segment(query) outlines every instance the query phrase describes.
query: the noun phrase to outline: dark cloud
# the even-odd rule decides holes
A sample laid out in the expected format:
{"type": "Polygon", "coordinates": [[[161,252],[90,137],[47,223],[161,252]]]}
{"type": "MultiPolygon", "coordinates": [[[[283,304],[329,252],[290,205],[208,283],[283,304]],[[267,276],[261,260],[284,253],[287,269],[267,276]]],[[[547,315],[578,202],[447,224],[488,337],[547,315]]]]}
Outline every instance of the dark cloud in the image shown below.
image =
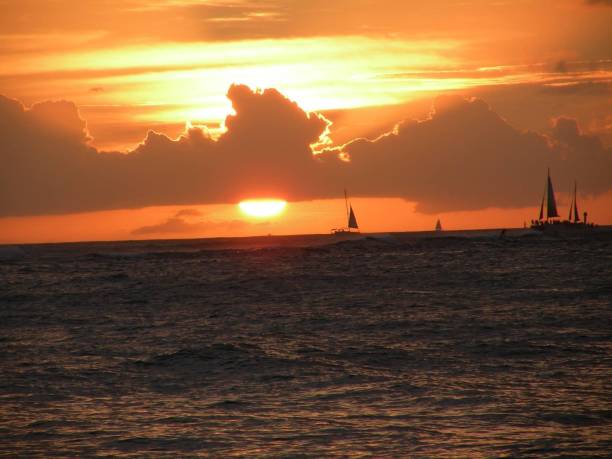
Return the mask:
{"type": "Polygon", "coordinates": [[[19,102],[0,97],[0,159],[5,166],[0,171],[0,216],[77,212],[98,209],[134,208],[152,204],[190,204],[206,202],[235,202],[245,197],[276,196],[296,199],[309,197],[309,189],[316,189],[316,170],[322,167],[313,157],[311,148],[326,132],[328,121],[320,115],[307,113],[273,89],[255,92],[244,86],[232,86],[227,94],[237,114],[228,116],[225,122],[228,130],[215,142],[204,129],[192,128],[176,141],[150,130],[143,142],[129,154],[101,153],[89,145],[85,122],[81,119],[75,106],[67,102],[47,102],[25,109],[19,102]]]}
{"type": "Polygon", "coordinates": [[[240,220],[222,221],[202,221],[190,222],[179,216],[180,212],[175,215],[158,224],[139,227],[132,231],[131,234],[138,236],[146,235],[193,234],[198,232],[202,233],[214,230],[232,230],[241,229],[249,226],[249,223],[240,220]]]}
{"type": "MultiPolygon", "coordinates": [[[[550,132],[550,120],[562,115],[576,119],[580,125],[592,133],[597,133],[606,146],[612,146],[612,133],[605,131],[604,126],[608,123],[604,121],[610,113],[610,94],[612,94],[612,82],[604,80],[589,79],[580,81],[570,78],[560,78],[555,80],[555,85],[536,83],[482,87],[464,90],[470,96],[483,99],[512,126],[521,130],[529,129],[538,132],[550,132]]],[[[422,112],[411,114],[411,117],[423,118],[422,112]]]]}
{"type": "Polygon", "coordinates": [[[575,178],[582,184],[582,191],[599,193],[612,188],[612,150],[604,148],[598,138],[580,132],[574,120],[559,117],[550,136],[515,129],[479,99],[467,100],[457,96],[443,96],[436,99],[435,110],[430,119],[423,121],[406,121],[397,126],[395,130],[374,140],[360,139],[350,142],[339,149],[328,150],[326,156],[344,152],[350,159],[351,192],[358,195],[399,196],[418,202],[417,209],[424,212],[476,209],[491,207],[516,207],[534,204],[539,195],[546,168],[550,166],[561,191],[575,178]]]}
{"type": "Polygon", "coordinates": [[[182,209],[178,211],[175,215],[175,217],[195,217],[202,216],[202,212],[200,210],[193,208],[185,208],[187,209],[182,209]]]}
{"type": "Polygon", "coordinates": [[[131,234],[136,235],[166,234],[189,233],[200,230],[206,229],[204,223],[190,223],[181,218],[176,217],[172,217],[161,223],[153,225],[140,227],[133,230],[131,234]]]}
{"type": "Polygon", "coordinates": [[[586,3],[592,5],[599,5],[612,6],[612,0],[586,0],[586,3]]]}
{"type": "Polygon", "coordinates": [[[242,229],[252,225],[246,221],[236,220],[221,221],[203,220],[199,219],[194,221],[192,218],[203,217],[202,212],[195,208],[186,208],[178,211],[170,217],[163,221],[157,224],[138,227],[130,233],[137,236],[146,235],[193,234],[208,232],[212,230],[231,230],[242,229]]]}
{"type": "MultiPolygon", "coordinates": [[[[516,129],[497,114],[483,100],[448,96],[437,98],[431,117],[421,121],[406,121],[376,140],[356,139],[340,147],[323,149],[321,154],[313,154],[313,150],[321,150],[330,123],[320,115],[307,113],[276,90],[252,91],[247,86],[234,85],[227,92],[235,112],[225,120],[227,131],[215,140],[203,129],[191,128],[175,141],[151,130],[140,145],[129,154],[101,153],[89,146],[86,126],[74,105],[68,102],[46,102],[26,109],[17,101],[0,97],[0,160],[4,166],[0,171],[0,216],[28,215],[139,207],[151,205],[184,205],[206,203],[233,203],[245,198],[276,197],[292,200],[338,197],[346,185],[353,195],[399,197],[418,202],[418,210],[426,212],[521,206],[537,203],[546,168],[550,167],[561,191],[575,178],[581,183],[581,192],[599,193],[612,189],[612,152],[595,137],[581,132],[573,119],[560,117],[548,135],[516,129]]],[[[192,231],[201,223],[185,219],[197,216],[193,210],[187,208],[159,225],[139,229],[140,233],[192,231]]]]}

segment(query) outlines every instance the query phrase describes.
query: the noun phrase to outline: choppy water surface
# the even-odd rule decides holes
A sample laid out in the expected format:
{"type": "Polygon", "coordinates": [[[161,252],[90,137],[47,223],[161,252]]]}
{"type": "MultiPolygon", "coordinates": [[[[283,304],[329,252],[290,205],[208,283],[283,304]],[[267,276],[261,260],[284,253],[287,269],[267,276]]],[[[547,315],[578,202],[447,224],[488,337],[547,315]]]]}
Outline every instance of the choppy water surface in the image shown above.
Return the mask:
{"type": "Polygon", "coordinates": [[[305,237],[244,240],[45,245],[5,249],[0,264],[0,453],[1,457],[97,456],[144,457],[291,457],[372,456],[395,457],[560,457],[604,457],[612,448],[612,237],[572,240],[531,238],[412,238],[399,236],[320,245],[305,237]]]}

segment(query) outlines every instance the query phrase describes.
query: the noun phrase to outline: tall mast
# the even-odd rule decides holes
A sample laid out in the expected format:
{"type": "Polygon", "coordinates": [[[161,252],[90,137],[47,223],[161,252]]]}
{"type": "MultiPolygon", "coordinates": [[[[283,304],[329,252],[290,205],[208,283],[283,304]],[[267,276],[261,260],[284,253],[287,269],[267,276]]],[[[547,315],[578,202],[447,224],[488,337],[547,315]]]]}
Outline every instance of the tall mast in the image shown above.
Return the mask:
{"type": "Polygon", "coordinates": [[[346,212],[347,218],[347,223],[349,219],[349,213],[348,202],[347,193],[346,189],[344,189],[345,203],[346,212]]]}
{"type": "Polygon", "coordinates": [[[546,187],[542,198],[540,210],[539,217],[540,222],[542,219],[543,221],[544,213],[544,205],[546,193],[546,187]]]}
{"type": "Polygon", "coordinates": [[[575,188],[574,191],[574,195],[573,193],[572,198],[569,208],[568,222],[569,221],[571,222],[573,219],[573,214],[575,195],[575,188]]]}
{"type": "Polygon", "coordinates": [[[547,206],[546,213],[546,219],[548,220],[550,217],[549,213],[550,211],[550,193],[551,185],[550,172],[550,168],[547,168],[547,176],[546,193],[545,191],[546,197],[546,208],[547,206]]]}
{"type": "MultiPolygon", "coordinates": [[[[542,197],[541,205],[540,208],[539,219],[540,221],[544,220],[544,206],[547,199],[548,181],[548,177],[547,175],[547,179],[545,182],[544,191],[542,197]]],[[[549,168],[548,170],[548,175],[549,173],[549,168]]]]}
{"type": "Polygon", "coordinates": [[[574,222],[579,222],[580,220],[578,211],[577,206],[577,182],[575,181],[574,191],[573,204],[574,218],[574,222]]]}

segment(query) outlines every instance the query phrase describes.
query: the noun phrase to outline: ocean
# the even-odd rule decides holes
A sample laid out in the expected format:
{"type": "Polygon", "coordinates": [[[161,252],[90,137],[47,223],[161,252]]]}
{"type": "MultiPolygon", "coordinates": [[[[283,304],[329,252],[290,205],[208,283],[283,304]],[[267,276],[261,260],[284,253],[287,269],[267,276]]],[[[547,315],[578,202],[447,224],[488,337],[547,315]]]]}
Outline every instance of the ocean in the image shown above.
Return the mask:
{"type": "Polygon", "coordinates": [[[327,236],[300,236],[229,239],[26,245],[0,247],[0,457],[84,457],[415,457],[608,457],[612,447],[612,232],[585,238],[554,238],[517,231],[500,238],[496,231],[468,233],[391,234],[342,240],[327,236]]]}

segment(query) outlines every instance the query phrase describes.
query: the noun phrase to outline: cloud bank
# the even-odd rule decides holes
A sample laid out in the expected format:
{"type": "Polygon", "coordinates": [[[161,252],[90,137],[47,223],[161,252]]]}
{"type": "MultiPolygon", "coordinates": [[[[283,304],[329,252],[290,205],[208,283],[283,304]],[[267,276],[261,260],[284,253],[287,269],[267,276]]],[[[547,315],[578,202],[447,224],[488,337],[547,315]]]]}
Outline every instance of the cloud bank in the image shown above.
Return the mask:
{"type": "Polygon", "coordinates": [[[567,191],[572,182],[577,179],[583,192],[598,194],[612,188],[612,149],[605,149],[598,138],[581,133],[574,119],[562,118],[554,119],[554,127],[548,136],[529,131],[520,131],[511,126],[480,99],[467,100],[457,96],[442,96],[437,99],[430,118],[423,121],[406,121],[397,125],[395,130],[373,141],[360,139],[350,142],[339,149],[329,149],[327,154],[335,154],[340,150],[350,158],[351,179],[357,194],[404,197],[417,202],[417,210],[423,212],[437,212],[459,210],[473,210],[491,207],[521,207],[535,204],[541,191],[547,167],[551,168],[558,191],[567,191]]]}
{"type": "MultiPolygon", "coordinates": [[[[400,122],[393,131],[373,140],[357,139],[337,147],[326,146],[329,121],[319,114],[308,113],[274,89],[254,91],[243,85],[232,85],[227,94],[235,112],[225,119],[226,130],[217,140],[210,137],[205,128],[192,127],[176,140],[151,131],[140,145],[128,154],[101,152],[88,145],[88,133],[75,105],[69,102],[44,102],[26,109],[17,101],[0,96],[0,216],[17,216],[178,204],[233,203],[245,198],[270,197],[299,200],[339,197],[346,185],[354,196],[400,197],[417,202],[418,210],[428,212],[534,205],[539,201],[546,168],[551,167],[558,190],[563,191],[576,179],[582,192],[596,195],[612,189],[612,149],[604,147],[598,138],[581,132],[574,120],[562,117],[556,119],[551,131],[545,134],[515,129],[497,114],[482,100],[448,96],[438,97],[430,117],[424,120],[400,122]]],[[[179,228],[185,215],[176,215],[166,229],[179,228]]]]}
{"type": "Polygon", "coordinates": [[[326,133],[328,121],[318,114],[308,114],[275,90],[252,91],[245,86],[235,85],[227,91],[236,114],[226,117],[227,131],[216,140],[212,139],[204,128],[191,128],[176,141],[151,130],[142,143],[128,154],[99,152],[87,144],[88,138],[84,121],[80,119],[76,106],[68,102],[45,102],[26,109],[16,100],[0,97],[0,159],[4,166],[0,171],[0,216],[30,215],[141,207],[155,204],[178,204],[235,202],[246,197],[275,196],[291,199],[308,198],[307,190],[317,186],[313,181],[322,165],[313,159],[311,147],[326,133]]]}

